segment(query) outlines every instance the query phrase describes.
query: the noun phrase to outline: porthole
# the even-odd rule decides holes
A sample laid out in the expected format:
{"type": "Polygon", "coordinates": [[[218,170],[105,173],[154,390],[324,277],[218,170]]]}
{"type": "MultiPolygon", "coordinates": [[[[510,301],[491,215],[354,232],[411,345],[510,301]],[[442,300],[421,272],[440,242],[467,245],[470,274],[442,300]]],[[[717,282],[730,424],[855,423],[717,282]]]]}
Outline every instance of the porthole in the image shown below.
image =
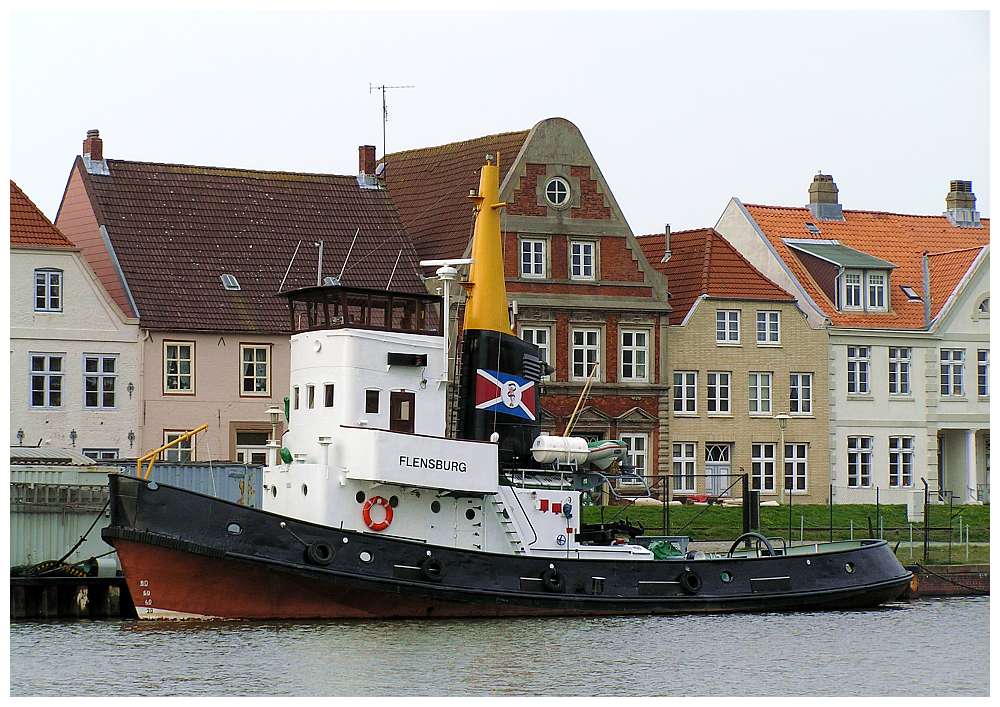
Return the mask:
{"type": "Polygon", "coordinates": [[[855,570],[855,566],[853,562],[849,562],[845,563],[845,571],[849,574],[853,574],[855,570]]]}
{"type": "Polygon", "coordinates": [[[277,494],[277,486],[273,484],[271,486],[271,493],[273,498],[276,498],[277,494]]]}
{"type": "Polygon", "coordinates": [[[431,503],[430,508],[433,513],[437,513],[440,512],[441,506],[440,502],[436,500],[431,503]]]}
{"type": "Polygon", "coordinates": [[[242,530],[241,526],[237,523],[233,522],[227,526],[227,532],[233,535],[237,535],[241,534],[242,530]]]}
{"type": "Polygon", "coordinates": [[[546,184],[544,192],[547,201],[554,206],[560,207],[564,205],[569,201],[570,191],[569,183],[564,179],[560,177],[552,177],[546,184]]]}
{"type": "Polygon", "coordinates": [[[723,583],[729,583],[733,581],[733,576],[730,572],[726,571],[722,571],[720,574],[720,578],[723,583]]]}
{"type": "Polygon", "coordinates": [[[371,562],[372,558],[372,554],[366,551],[360,552],[359,558],[361,561],[366,563],[371,562]]]}
{"type": "Polygon", "coordinates": [[[362,491],[358,491],[356,495],[356,500],[359,504],[364,502],[366,497],[365,498],[365,493],[362,491]]]}
{"type": "Polygon", "coordinates": [[[394,495],[390,497],[389,502],[390,507],[395,508],[399,505],[399,501],[398,497],[394,495]]]}
{"type": "Polygon", "coordinates": [[[468,520],[473,520],[475,517],[475,511],[471,508],[466,511],[465,515],[468,520]]]}
{"type": "Polygon", "coordinates": [[[302,484],[301,488],[303,496],[307,496],[308,492],[308,488],[307,484],[302,484]]]}

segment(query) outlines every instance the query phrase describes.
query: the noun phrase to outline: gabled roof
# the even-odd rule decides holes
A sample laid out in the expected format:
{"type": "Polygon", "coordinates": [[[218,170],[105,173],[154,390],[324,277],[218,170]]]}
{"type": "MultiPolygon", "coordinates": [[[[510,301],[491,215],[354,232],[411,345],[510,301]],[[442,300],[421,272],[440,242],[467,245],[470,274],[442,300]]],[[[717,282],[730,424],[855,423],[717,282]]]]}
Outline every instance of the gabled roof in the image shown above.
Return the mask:
{"type": "Polygon", "coordinates": [[[641,235],[638,240],[648,261],[659,271],[666,275],[672,308],[670,324],[680,324],[701,295],[719,299],[762,301],[795,302],[794,298],[757,270],[727,241],[712,228],[705,228],[671,233],[671,257],[666,263],[662,262],[665,247],[664,234],[641,235]]]}
{"type": "Polygon", "coordinates": [[[448,144],[393,153],[384,158],[386,184],[420,258],[455,258],[463,255],[471,238],[473,222],[473,206],[467,195],[472,190],[478,190],[480,169],[487,154],[500,154],[500,180],[502,184],[530,131],[526,130],[486,136],[448,144]]]}
{"type": "Polygon", "coordinates": [[[392,276],[392,290],[426,293],[416,269],[418,261],[387,191],[360,188],[355,176],[295,173],[108,160],[108,175],[88,173],[78,158],[99,223],[105,226],[145,328],[163,330],[278,333],[289,330],[288,306],[276,293],[291,262],[282,290],[317,284],[318,242],[323,241],[323,276],[339,274],[357,231],[358,235],[341,280],[344,286],[386,288],[392,276]],[[239,283],[239,290],[225,290],[219,276],[231,273],[239,283]]]}
{"type": "Polygon", "coordinates": [[[932,319],[937,316],[968,271],[972,264],[982,251],[984,247],[974,247],[943,252],[928,254],[928,267],[930,279],[931,307],[930,311],[932,319]]]}
{"type": "Polygon", "coordinates": [[[74,244],[65,237],[48,219],[42,212],[24,193],[13,180],[10,180],[10,246],[15,247],[48,248],[55,249],[75,249],[74,244]]]}
{"type": "Polygon", "coordinates": [[[844,221],[817,221],[808,208],[799,208],[746,204],[742,205],[806,292],[835,326],[883,329],[919,329],[924,327],[924,304],[920,301],[911,301],[900,295],[900,286],[909,286],[923,296],[923,253],[982,247],[989,244],[989,219],[982,219],[982,228],[965,228],[953,226],[945,216],[926,216],[867,211],[843,210],[844,221]],[[891,275],[891,310],[886,313],[840,312],[809,273],[786,239],[827,241],[831,240],[880,260],[896,265],[891,275]],[[806,227],[807,223],[819,228],[816,235],[806,227]]]}

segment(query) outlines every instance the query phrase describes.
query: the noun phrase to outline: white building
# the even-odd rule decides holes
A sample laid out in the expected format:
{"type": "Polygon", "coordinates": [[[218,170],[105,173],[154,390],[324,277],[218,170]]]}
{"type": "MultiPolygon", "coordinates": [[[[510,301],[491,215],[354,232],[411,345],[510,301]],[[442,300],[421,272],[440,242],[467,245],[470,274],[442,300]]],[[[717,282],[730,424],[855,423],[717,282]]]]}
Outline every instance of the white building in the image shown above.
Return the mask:
{"type": "Polygon", "coordinates": [[[794,208],[745,204],[733,197],[715,226],[755,267],[795,296],[812,324],[827,327],[830,334],[831,473],[836,503],[868,502],[903,503],[922,492],[925,479],[936,501],[953,496],[958,503],[989,499],[989,223],[977,213],[970,182],[952,181],[943,216],[926,216],[843,210],[838,200],[838,189],[829,175],[817,175],[810,186],[808,207],[794,208]]]}
{"type": "Polygon", "coordinates": [[[10,431],[12,444],[73,448],[94,459],[134,457],[138,451],[140,384],[137,320],[126,317],[108,295],[79,252],[11,180],[11,340],[10,344],[11,402],[10,431]]]}

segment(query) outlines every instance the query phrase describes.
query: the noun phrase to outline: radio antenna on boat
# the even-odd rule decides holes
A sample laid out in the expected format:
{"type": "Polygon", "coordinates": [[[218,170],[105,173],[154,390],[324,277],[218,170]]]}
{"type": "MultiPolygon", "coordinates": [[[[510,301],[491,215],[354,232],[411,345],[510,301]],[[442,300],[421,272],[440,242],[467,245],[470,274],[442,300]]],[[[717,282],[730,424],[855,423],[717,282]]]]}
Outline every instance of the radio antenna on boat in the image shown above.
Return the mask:
{"type": "Polygon", "coordinates": [[[279,286],[278,291],[280,293],[289,273],[301,245],[302,240],[299,240],[289,262],[288,266],[279,286]]]}

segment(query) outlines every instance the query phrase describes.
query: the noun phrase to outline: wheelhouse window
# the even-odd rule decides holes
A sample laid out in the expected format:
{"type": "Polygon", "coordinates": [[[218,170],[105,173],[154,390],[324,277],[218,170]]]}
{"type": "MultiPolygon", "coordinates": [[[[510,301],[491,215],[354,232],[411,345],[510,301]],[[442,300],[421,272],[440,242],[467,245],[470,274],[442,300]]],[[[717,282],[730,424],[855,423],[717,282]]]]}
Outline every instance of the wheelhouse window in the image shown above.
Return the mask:
{"type": "Polygon", "coordinates": [[[300,390],[299,386],[293,386],[292,393],[292,404],[293,410],[298,410],[300,406],[300,390]]]}
{"type": "Polygon", "coordinates": [[[111,409],[116,408],[117,355],[91,355],[84,355],[84,407],[90,409],[111,409]]]}
{"type": "Polygon", "coordinates": [[[914,438],[910,436],[889,436],[889,487],[910,487],[914,483],[912,474],[913,466],[914,438]]]}
{"type": "Polygon", "coordinates": [[[62,311],[63,296],[62,298],[63,272],[57,269],[44,268],[34,270],[35,293],[34,298],[34,310],[41,312],[58,312],[62,311]]]}
{"type": "Polygon", "coordinates": [[[270,345],[241,344],[241,395],[266,397],[270,395],[270,345]]]}
{"type": "Polygon", "coordinates": [[[751,448],[751,489],[765,493],[773,493],[775,489],[775,451],[776,445],[772,443],[752,443],[751,448]]]}
{"type": "Polygon", "coordinates": [[[717,310],[716,315],[716,342],[719,344],[738,344],[740,341],[740,310],[717,310]]]}
{"type": "Polygon", "coordinates": [[[546,240],[522,239],[520,242],[520,276],[526,278],[544,278],[546,275],[546,240]]]}
{"type": "Polygon", "coordinates": [[[696,399],[697,381],[697,371],[675,371],[673,375],[673,409],[675,414],[683,414],[693,415],[697,413],[696,399]]]}
{"type": "Polygon", "coordinates": [[[371,389],[366,390],[365,401],[365,414],[375,414],[379,413],[380,407],[380,390],[371,389]]]}
{"type": "Polygon", "coordinates": [[[889,357],[888,386],[890,395],[910,395],[910,382],[911,349],[906,347],[889,347],[889,357]]]}
{"type": "Polygon", "coordinates": [[[591,280],[595,279],[595,243],[591,241],[571,241],[570,246],[570,277],[574,280],[591,280]]]}
{"type": "Polygon", "coordinates": [[[866,436],[848,436],[848,487],[871,487],[872,454],[872,437],[866,436]]]}
{"type": "Polygon", "coordinates": [[[324,407],[328,408],[333,407],[334,403],[334,384],[330,383],[324,385],[324,407]]]}
{"type": "Polygon", "coordinates": [[[965,351],[961,349],[940,349],[940,395],[950,397],[959,397],[964,395],[964,369],[965,351]]]}
{"type": "Polygon", "coordinates": [[[306,390],[307,408],[312,410],[315,406],[315,386],[310,384],[306,386],[306,390]]]}
{"type": "Polygon", "coordinates": [[[623,329],[620,333],[620,377],[622,381],[635,382],[644,382],[648,380],[647,366],[649,343],[649,332],[645,330],[631,330],[623,329]]]}
{"type": "Polygon", "coordinates": [[[731,372],[708,371],[707,376],[707,413],[712,414],[727,415],[731,413],[731,372]]]}
{"type": "Polygon", "coordinates": [[[572,367],[571,373],[574,380],[585,380],[591,377],[595,380],[600,380],[600,339],[601,329],[573,329],[572,334],[571,361],[572,367]]]}
{"type": "Polygon", "coordinates": [[[690,442],[673,443],[672,478],[673,490],[678,493],[693,493],[696,489],[695,481],[696,477],[696,443],[690,442]]]}
{"type": "Polygon", "coordinates": [[[847,390],[848,394],[865,395],[870,394],[870,346],[847,346],[847,390]]]}
{"type": "Polygon", "coordinates": [[[978,350],[977,355],[977,381],[978,395],[981,397],[989,397],[989,350],[978,350]]]}
{"type": "Polygon", "coordinates": [[[164,386],[163,393],[168,394],[194,394],[194,342],[164,341],[164,386]]]}
{"type": "Polygon", "coordinates": [[[769,372],[752,372],[748,374],[749,386],[749,413],[765,415],[771,413],[772,407],[771,403],[772,397],[772,374],[769,372]]]}
{"type": "Polygon", "coordinates": [[[784,486],[785,492],[799,493],[807,491],[808,461],[808,443],[791,443],[784,446],[784,486]]]}
{"type": "MultiPolygon", "coordinates": [[[[535,345],[539,350],[540,356],[545,363],[552,365],[550,353],[551,331],[550,327],[521,327],[521,338],[525,341],[535,345]]],[[[543,380],[547,380],[551,376],[543,376],[543,380]]]]}
{"type": "MultiPolygon", "coordinates": [[[[647,463],[648,457],[648,435],[644,433],[629,433],[620,435],[621,440],[626,444],[628,461],[632,468],[634,474],[639,477],[646,477],[648,465],[647,463]]],[[[620,485],[638,484],[642,484],[642,479],[629,479],[628,478],[620,480],[620,485]]]]}
{"type": "Polygon", "coordinates": [[[758,345],[776,345],[780,344],[780,311],[758,311],[756,314],[756,336],[758,345]]]}
{"type": "Polygon", "coordinates": [[[790,414],[807,415],[812,415],[812,373],[791,373],[789,377],[789,410],[790,414]]]}
{"type": "MultiPolygon", "coordinates": [[[[194,460],[193,437],[189,437],[170,448],[165,450],[161,454],[161,460],[169,462],[180,463],[190,462],[194,460]]],[[[186,431],[168,431],[164,430],[163,443],[167,444],[186,434],[186,431]]]]}
{"type": "Polygon", "coordinates": [[[31,353],[30,358],[30,407],[61,407],[63,386],[64,358],[63,354],[39,353],[31,353]]]}

